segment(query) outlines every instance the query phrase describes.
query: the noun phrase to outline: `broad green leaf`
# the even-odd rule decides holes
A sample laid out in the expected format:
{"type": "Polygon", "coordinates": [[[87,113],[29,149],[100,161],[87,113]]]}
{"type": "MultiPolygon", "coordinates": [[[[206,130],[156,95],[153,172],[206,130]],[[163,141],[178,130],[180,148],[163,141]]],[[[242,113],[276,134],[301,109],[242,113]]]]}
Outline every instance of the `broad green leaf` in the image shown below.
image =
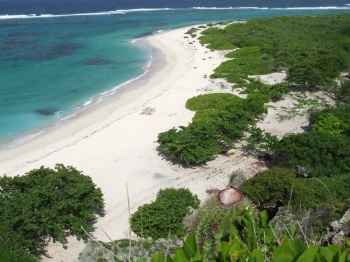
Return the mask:
{"type": "Polygon", "coordinates": [[[189,262],[189,259],[187,259],[186,255],[183,250],[177,250],[173,259],[173,262],[189,262]]]}
{"type": "Polygon", "coordinates": [[[195,262],[202,261],[202,257],[199,251],[197,251],[197,253],[193,256],[190,258],[191,262],[195,262]]]}
{"type": "Polygon", "coordinates": [[[333,254],[336,253],[340,253],[341,251],[339,246],[335,245],[332,245],[325,247],[333,253],[333,254]]]}
{"type": "Polygon", "coordinates": [[[262,252],[258,249],[254,249],[252,253],[251,254],[251,258],[255,258],[255,262],[264,262],[264,257],[262,252]]]}
{"type": "Polygon", "coordinates": [[[286,245],[283,245],[279,246],[275,249],[274,254],[276,256],[286,254],[284,255],[288,255],[294,258],[296,257],[296,255],[292,248],[290,246],[286,245]]]}
{"type": "Polygon", "coordinates": [[[173,260],[169,254],[166,258],[166,262],[173,262],[173,260]]]}
{"type": "Polygon", "coordinates": [[[196,242],[195,235],[192,234],[188,236],[184,243],[183,250],[187,257],[188,258],[193,257],[197,252],[197,246],[196,242]]]}
{"type": "Polygon", "coordinates": [[[327,262],[333,262],[333,252],[330,250],[324,247],[320,247],[319,250],[319,252],[322,256],[327,262]]]}
{"type": "Polygon", "coordinates": [[[268,218],[268,214],[266,210],[263,211],[259,213],[260,224],[263,226],[265,226],[267,222],[268,218]]]}
{"type": "Polygon", "coordinates": [[[223,242],[221,247],[222,247],[221,249],[222,259],[225,260],[230,250],[230,246],[227,242],[223,242]]]}
{"type": "Polygon", "coordinates": [[[316,254],[319,248],[319,246],[312,246],[302,253],[298,259],[297,262],[313,262],[316,256],[316,254]]]}
{"type": "Polygon", "coordinates": [[[293,240],[289,241],[289,245],[293,251],[295,255],[295,258],[298,258],[307,248],[307,247],[302,240],[298,239],[293,240]]]}
{"type": "Polygon", "coordinates": [[[292,236],[294,238],[296,237],[298,232],[297,231],[297,227],[294,225],[290,225],[287,227],[289,232],[292,236]]]}
{"type": "Polygon", "coordinates": [[[165,261],[165,257],[164,254],[160,253],[156,253],[158,254],[153,254],[152,257],[152,262],[163,262],[165,261]]]}
{"type": "Polygon", "coordinates": [[[272,230],[271,229],[267,229],[265,232],[265,241],[267,245],[268,245],[274,241],[275,239],[275,237],[272,230]]]}
{"type": "Polygon", "coordinates": [[[258,242],[256,237],[253,231],[251,235],[251,237],[250,235],[248,246],[250,250],[257,248],[257,242],[258,242]]]}
{"type": "Polygon", "coordinates": [[[294,257],[290,255],[286,254],[279,254],[281,255],[276,255],[272,258],[271,262],[292,262],[294,261],[294,257]]]}

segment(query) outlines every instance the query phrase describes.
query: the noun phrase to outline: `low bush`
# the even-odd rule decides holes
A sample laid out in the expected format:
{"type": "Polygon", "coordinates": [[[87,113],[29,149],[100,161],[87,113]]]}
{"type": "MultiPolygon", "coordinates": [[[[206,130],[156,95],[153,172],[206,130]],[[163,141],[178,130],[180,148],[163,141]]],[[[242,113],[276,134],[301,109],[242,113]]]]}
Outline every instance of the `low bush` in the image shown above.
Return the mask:
{"type": "Polygon", "coordinates": [[[101,191],[93,182],[90,177],[84,175],[73,167],[66,167],[58,163],[54,169],[46,168],[42,167],[31,171],[24,176],[6,177],[0,177],[0,245],[7,249],[15,252],[28,251],[34,254],[45,251],[45,246],[49,239],[65,243],[67,235],[75,235],[79,238],[84,238],[86,235],[80,226],[83,226],[87,232],[92,232],[95,219],[96,207],[103,208],[104,204],[103,197],[101,191]]]}
{"type": "Polygon", "coordinates": [[[35,262],[39,261],[37,260],[33,257],[29,255],[27,255],[21,252],[15,251],[17,252],[10,251],[5,249],[0,246],[0,261],[7,262],[35,262]]]}
{"type": "Polygon", "coordinates": [[[158,142],[163,152],[183,163],[190,164],[198,164],[208,160],[223,150],[228,145],[232,147],[234,141],[243,137],[243,132],[247,125],[255,123],[255,118],[267,112],[267,108],[264,104],[267,98],[256,93],[248,95],[247,99],[243,99],[231,94],[223,93],[217,94],[212,94],[202,95],[189,99],[186,104],[187,109],[196,111],[193,122],[186,127],[181,126],[179,130],[171,129],[158,135],[158,142]]]}
{"type": "Polygon", "coordinates": [[[331,113],[323,113],[318,116],[316,121],[317,122],[312,125],[312,129],[313,131],[317,131],[324,132],[331,135],[340,135],[346,132],[349,128],[345,123],[331,113]]]}
{"type": "Polygon", "coordinates": [[[350,136],[350,107],[348,106],[340,106],[342,107],[332,108],[328,108],[312,113],[311,116],[314,120],[316,122],[322,115],[327,114],[331,114],[335,117],[337,117],[343,124],[344,122],[344,128],[345,126],[347,127],[342,134],[345,135],[350,136]]]}
{"type": "Polygon", "coordinates": [[[350,173],[350,154],[349,156],[350,141],[348,137],[342,136],[335,136],[324,132],[316,131],[306,133],[298,134],[291,134],[283,137],[281,141],[275,144],[274,152],[280,165],[291,167],[298,165],[303,166],[310,173],[314,176],[327,176],[331,177],[350,173]]]}
{"type": "Polygon", "coordinates": [[[311,202],[308,196],[307,189],[296,177],[295,173],[289,169],[281,168],[275,168],[257,173],[255,176],[244,182],[243,182],[239,188],[248,198],[252,200],[255,205],[261,209],[273,209],[281,205],[288,205],[289,201],[292,206],[301,204],[304,207],[310,207],[312,200],[311,202]]]}
{"type": "MultiPolygon", "coordinates": [[[[349,181],[348,176],[341,177],[336,179],[327,177],[317,178],[297,178],[292,170],[278,168],[274,168],[259,173],[242,184],[239,189],[261,209],[268,209],[273,213],[278,211],[277,206],[280,210],[281,206],[285,206],[282,210],[287,211],[285,217],[278,215],[278,220],[288,220],[292,219],[292,222],[300,221],[303,227],[305,232],[309,237],[318,239],[326,233],[326,229],[330,222],[340,218],[344,213],[348,207],[346,203],[349,201],[350,189],[348,185],[349,181]]],[[[291,221],[284,221],[287,224],[291,221]]]]}
{"type": "Polygon", "coordinates": [[[195,209],[198,208],[200,202],[197,196],[192,194],[188,189],[176,189],[170,188],[168,189],[160,190],[156,200],[150,204],[146,204],[139,207],[137,211],[131,216],[131,230],[140,237],[145,238],[150,237],[155,240],[162,238],[167,238],[169,235],[175,237],[183,237],[186,232],[186,229],[183,224],[183,219],[189,211],[190,207],[195,209]]]}

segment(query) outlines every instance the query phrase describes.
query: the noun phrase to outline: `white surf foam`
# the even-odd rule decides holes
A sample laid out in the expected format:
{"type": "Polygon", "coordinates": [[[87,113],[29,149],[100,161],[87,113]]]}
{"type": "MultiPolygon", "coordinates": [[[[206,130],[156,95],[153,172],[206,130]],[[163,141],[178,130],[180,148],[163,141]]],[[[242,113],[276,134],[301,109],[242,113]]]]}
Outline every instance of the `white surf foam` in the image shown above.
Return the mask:
{"type": "Polygon", "coordinates": [[[342,10],[346,10],[350,9],[350,4],[346,4],[343,6],[330,6],[308,7],[290,7],[284,8],[252,7],[202,7],[180,8],[151,8],[129,9],[124,9],[109,11],[93,13],[66,14],[56,14],[58,15],[50,14],[27,14],[9,15],[5,14],[0,16],[0,20],[3,19],[18,19],[41,18],[49,18],[62,17],[85,16],[97,16],[106,15],[125,14],[135,12],[145,12],[168,11],[191,10],[253,10],[338,10],[336,9],[342,10]]]}

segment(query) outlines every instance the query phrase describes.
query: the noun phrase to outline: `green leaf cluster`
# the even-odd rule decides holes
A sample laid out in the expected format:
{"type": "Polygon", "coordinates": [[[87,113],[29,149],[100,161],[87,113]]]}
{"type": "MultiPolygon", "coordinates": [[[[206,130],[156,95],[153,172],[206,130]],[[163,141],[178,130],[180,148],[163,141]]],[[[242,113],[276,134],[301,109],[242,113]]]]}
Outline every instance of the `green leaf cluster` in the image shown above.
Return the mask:
{"type": "Polygon", "coordinates": [[[345,131],[349,129],[349,126],[348,126],[338,118],[332,114],[330,113],[325,113],[320,115],[319,115],[316,121],[312,126],[312,131],[317,131],[324,132],[331,135],[340,135],[344,133],[345,131]]]}
{"type": "Polygon", "coordinates": [[[222,238],[228,234],[230,227],[235,219],[237,219],[237,210],[240,210],[251,203],[245,198],[244,198],[233,206],[227,207],[222,206],[215,195],[215,196],[208,199],[197,211],[198,213],[194,222],[193,223],[193,228],[190,232],[195,233],[196,240],[198,248],[203,256],[208,258],[212,257],[215,253],[217,248],[221,245],[222,238]]]}
{"type": "Polygon", "coordinates": [[[258,18],[249,20],[244,23],[233,23],[223,29],[217,28],[211,28],[203,31],[203,35],[200,39],[201,44],[209,44],[210,48],[218,50],[227,50],[237,48],[241,48],[227,55],[227,57],[236,59],[227,61],[217,68],[212,76],[214,78],[223,78],[240,86],[246,86],[245,80],[249,80],[247,75],[266,74],[284,68],[288,69],[288,80],[303,87],[311,87],[329,84],[338,76],[342,70],[347,69],[350,64],[350,44],[348,38],[350,18],[350,14],[341,14],[337,15],[299,16],[288,17],[258,18]]]}
{"type": "Polygon", "coordinates": [[[35,262],[39,261],[37,260],[33,257],[30,255],[25,254],[22,252],[16,252],[10,251],[5,249],[0,246],[0,261],[9,262],[35,262]]]}
{"type": "Polygon", "coordinates": [[[222,151],[223,147],[227,145],[231,146],[234,141],[243,137],[243,132],[247,125],[255,123],[255,118],[262,114],[267,113],[267,109],[265,105],[266,98],[257,94],[250,94],[245,100],[234,95],[225,93],[216,93],[214,94],[200,95],[196,97],[189,99],[186,104],[187,109],[196,111],[193,121],[186,127],[180,126],[178,131],[174,128],[159,134],[157,141],[163,151],[181,162],[188,164],[197,164],[207,160],[222,151]]]}
{"type": "Polygon", "coordinates": [[[186,230],[183,224],[183,219],[189,211],[190,207],[195,209],[198,208],[200,202],[197,196],[192,194],[188,189],[181,188],[179,189],[167,188],[169,189],[159,190],[157,198],[154,202],[139,207],[137,211],[131,216],[130,224],[134,233],[143,238],[151,237],[153,239],[167,238],[169,235],[177,237],[183,237],[186,231],[186,230]]]}
{"type": "Polygon", "coordinates": [[[275,145],[274,152],[278,159],[279,164],[290,167],[298,165],[305,167],[313,176],[328,176],[332,177],[350,173],[350,157],[349,153],[350,143],[350,138],[345,136],[335,136],[326,132],[314,131],[311,132],[299,134],[290,134],[282,138],[280,142],[275,145]]]}
{"type": "Polygon", "coordinates": [[[340,208],[350,194],[350,189],[347,185],[349,181],[346,177],[342,177],[335,179],[327,177],[317,178],[297,178],[294,172],[288,169],[282,168],[272,168],[272,169],[260,172],[253,177],[243,183],[239,188],[259,208],[264,209],[281,205],[295,207],[295,209],[306,209],[315,207],[322,203],[327,203],[331,205],[336,205],[340,208]]]}
{"type": "Polygon", "coordinates": [[[275,168],[260,172],[242,184],[239,189],[260,209],[276,210],[279,206],[284,206],[289,208],[289,210],[293,210],[294,215],[303,217],[308,210],[309,213],[308,226],[313,228],[312,236],[320,236],[326,233],[325,230],[328,224],[332,221],[339,218],[344,212],[344,204],[348,199],[349,194],[350,196],[349,179],[347,176],[336,178],[323,177],[319,178],[297,178],[294,172],[288,169],[280,168],[275,168]]]}
{"type": "Polygon", "coordinates": [[[340,133],[346,136],[350,137],[350,107],[348,106],[340,106],[342,107],[333,108],[329,108],[318,111],[311,114],[311,118],[315,120],[312,122],[316,122],[326,114],[330,114],[337,118],[340,122],[340,127],[344,130],[340,133]]]}
{"type": "MultiPolygon", "coordinates": [[[[234,261],[239,262],[262,262],[266,261],[279,262],[300,262],[309,261],[332,262],[350,262],[349,248],[342,249],[338,246],[332,245],[325,247],[317,245],[312,245],[308,246],[303,240],[298,238],[298,229],[293,225],[286,227],[279,235],[274,231],[271,225],[267,223],[268,216],[266,211],[261,212],[258,216],[255,216],[251,209],[247,207],[237,214],[237,218],[230,228],[230,232],[227,239],[223,240],[212,257],[207,257],[201,253],[196,241],[195,235],[189,235],[185,241],[182,249],[177,251],[173,258],[160,253],[152,255],[152,262],[197,262],[201,261],[230,262],[234,261]]],[[[145,262],[142,259],[137,262],[145,262]]]]}
{"type": "Polygon", "coordinates": [[[55,169],[45,168],[34,169],[23,176],[7,177],[0,177],[0,216],[1,220],[0,229],[0,245],[9,250],[36,253],[45,251],[45,246],[49,238],[55,241],[65,242],[68,235],[75,235],[79,238],[84,238],[86,235],[80,226],[83,226],[87,232],[92,232],[95,218],[96,207],[103,208],[104,204],[103,197],[101,191],[93,182],[90,177],[84,175],[73,167],[70,166],[66,167],[61,164],[57,164],[55,169]]]}

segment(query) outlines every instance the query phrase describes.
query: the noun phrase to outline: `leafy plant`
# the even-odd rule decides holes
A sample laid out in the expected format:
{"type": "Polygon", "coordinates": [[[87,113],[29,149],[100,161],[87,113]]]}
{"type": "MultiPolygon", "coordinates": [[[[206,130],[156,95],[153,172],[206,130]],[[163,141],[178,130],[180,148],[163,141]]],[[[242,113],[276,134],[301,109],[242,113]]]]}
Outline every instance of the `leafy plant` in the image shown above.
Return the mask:
{"type": "Polygon", "coordinates": [[[9,262],[37,262],[38,260],[31,256],[17,251],[15,252],[7,250],[1,247],[0,248],[0,261],[9,262]]]}
{"type": "Polygon", "coordinates": [[[350,158],[349,154],[350,142],[349,138],[342,136],[334,136],[324,132],[312,131],[313,132],[298,134],[291,134],[283,137],[281,141],[277,143],[273,151],[277,157],[279,164],[289,167],[293,167],[297,165],[303,166],[305,168],[314,176],[336,176],[350,172],[350,158]]]}
{"type": "Polygon", "coordinates": [[[146,204],[138,208],[138,209],[131,217],[130,221],[133,232],[142,238],[146,238],[150,237],[155,240],[162,238],[167,238],[169,234],[176,237],[182,237],[186,231],[182,223],[185,216],[189,211],[190,207],[195,209],[198,208],[200,202],[197,196],[192,194],[189,190],[183,188],[179,189],[167,188],[169,189],[160,190],[156,200],[150,204],[146,204]]]}
{"type": "Polygon", "coordinates": [[[349,127],[337,117],[330,113],[325,113],[320,115],[319,115],[316,121],[317,122],[312,125],[312,131],[317,131],[324,132],[331,135],[340,135],[346,131],[349,127]]]}
{"type": "Polygon", "coordinates": [[[57,164],[55,169],[46,168],[34,169],[23,176],[7,177],[7,176],[0,178],[0,217],[2,222],[0,225],[0,245],[9,250],[36,253],[45,251],[45,245],[50,238],[54,241],[65,243],[67,235],[75,235],[79,238],[84,238],[86,235],[80,226],[83,226],[87,232],[92,232],[95,218],[96,207],[103,208],[104,203],[101,191],[93,182],[90,177],[84,175],[73,167],[70,166],[66,167],[61,164],[57,164]]]}
{"type": "Polygon", "coordinates": [[[230,262],[234,261],[239,262],[256,262],[271,261],[275,262],[286,261],[296,262],[313,261],[317,261],[334,262],[332,261],[346,262],[350,262],[349,248],[341,249],[338,246],[332,245],[325,247],[317,245],[312,245],[308,246],[303,240],[297,237],[298,233],[297,227],[293,225],[285,228],[281,235],[277,235],[274,231],[272,227],[267,221],[268,218],[266,210],[256,216],[249,207],[248,207],[236,213],[238,216],[230,229],[230,233],[227,238],[223,240],[213,256],[208,258],[200,251],[194,235],[189,235],[185,241],[182,249],[178,250],[173,258],[160,253],[152,255],[152,262],[176,262],[205,261],[230,262]]]}
{"type": "Polygon", "coordinates": [[[240,98],[231,94],[212,94],[202,95],[189,99],[186,104],[187,109],[196,111],[193,122],[186,127],[181,126],[179,131],[174,128],[159,134],[157,141],[163,151],[181,162],[188,164],[197,164],[208,160],[223,150],[227,145],[232,147],[234,141],[243,137],[243,132],[247,125],[255,122],[255,118],[267,112],[267,108],[264,104],[266,98],[257,94],[251,94],[245,99],[240,98]]]}

